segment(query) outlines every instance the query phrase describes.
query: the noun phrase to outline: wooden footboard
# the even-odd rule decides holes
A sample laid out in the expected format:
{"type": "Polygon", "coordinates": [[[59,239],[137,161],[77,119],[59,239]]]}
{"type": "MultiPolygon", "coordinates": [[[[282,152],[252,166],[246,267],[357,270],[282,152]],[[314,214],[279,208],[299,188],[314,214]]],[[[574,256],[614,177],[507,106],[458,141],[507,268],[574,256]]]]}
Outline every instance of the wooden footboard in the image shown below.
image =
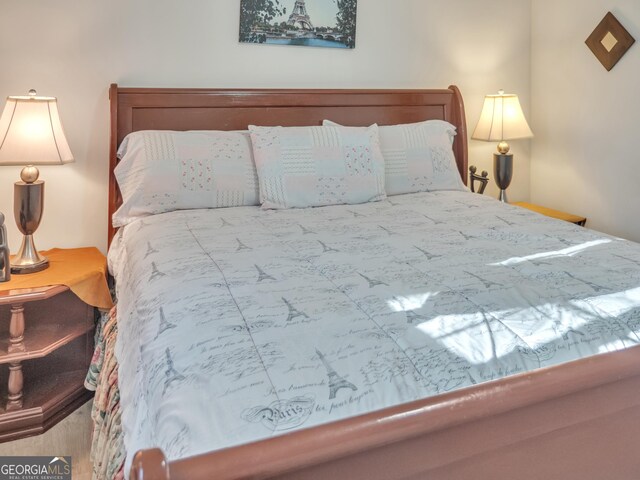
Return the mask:
{"type": "Polygon", "coordinates": [[[311,480],[331,478],[360,479],[519,479],[560,478],[564,480],[605,478],[630,479],[640,476],[640,457],[636,449],[640,442],[640,346],[623,351],[597,356],[488,383],[447,394],[246,445],[170,462],[157,449],[138,452],[132,464],[131,478],[135,480],[165,480],[298,479],[311,480]]]}

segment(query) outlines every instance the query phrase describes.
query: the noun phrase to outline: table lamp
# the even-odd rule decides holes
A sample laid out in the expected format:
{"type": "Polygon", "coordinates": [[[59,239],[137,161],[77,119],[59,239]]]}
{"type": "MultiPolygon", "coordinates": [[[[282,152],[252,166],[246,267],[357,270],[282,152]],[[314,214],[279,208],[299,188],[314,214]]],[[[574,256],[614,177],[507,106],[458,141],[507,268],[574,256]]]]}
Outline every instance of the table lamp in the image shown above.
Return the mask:
{"type": "Polygon", "coordinates": [[[32,273],[46,269],[49,264],[48,259],[39,254],[34,244],[33,235],[39,226],[43,212],[44,202],[44,181],[38,179],[40,173],[35,165],[52,165],[69,163],[74,161],[59,118],[56,98],[37,96],[36,90],[30,90],[28,96],[9,96],[0,121],[0,166],[24,166],[20,174],[21,180],[14,184],[14,216],[20,232],[24,235],[21,246],[17,253],[11,260],[11,272],[17,274],[32,273]]]}
{"type": "Polygon", "coordinates": [[[526,120],[517,95],[511,94],[505,94],[502,90],[496,95],[486,95],[481,115],[472,137],[473,139],[485,141],[498,141],[498,153],[494,153],[494,175],[500,191],[499,200],[508,203],[506,191],[511,182],[513,174],[513,154],[509,153],[510,147],[507,141],[517,139],[532,138],[533,134],[526,120]]]}

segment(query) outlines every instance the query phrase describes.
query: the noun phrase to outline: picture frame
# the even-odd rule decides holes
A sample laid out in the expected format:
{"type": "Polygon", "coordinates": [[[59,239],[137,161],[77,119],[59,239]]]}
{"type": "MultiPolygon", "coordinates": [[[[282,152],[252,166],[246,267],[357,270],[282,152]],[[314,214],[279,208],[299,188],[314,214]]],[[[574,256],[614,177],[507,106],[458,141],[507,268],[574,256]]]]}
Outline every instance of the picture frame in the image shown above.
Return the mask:
{"type": "Polygon", "coordinates": [[[239,42],[244,43],[275,45],[283,45],[351,49],[356,47],[357,0],[240,0],[239,42]]]}

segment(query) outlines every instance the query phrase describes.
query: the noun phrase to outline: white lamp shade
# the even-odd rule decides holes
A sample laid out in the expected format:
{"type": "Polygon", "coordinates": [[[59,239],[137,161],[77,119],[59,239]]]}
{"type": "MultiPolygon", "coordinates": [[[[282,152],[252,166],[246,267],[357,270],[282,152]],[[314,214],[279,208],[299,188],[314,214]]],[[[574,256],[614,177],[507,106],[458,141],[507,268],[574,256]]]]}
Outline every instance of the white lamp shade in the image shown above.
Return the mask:
{"type": "Polygon", "coordinates": [[[58,111],[56,98],[31,96],[12,96],[7,98],[7,102],[0,121],[0,165],[42,165],[71,163],[74,159],[63,130],[58,111]]]}
{"type": "Polygon", "coordinates": [[[498,141],[520,139],[533,137],[533,133],[530,128],[526,120],[517,95],[501,93],[497,95],[486,95],[480,119],[472,136],[473,139],[485,141],[498,141]]]}

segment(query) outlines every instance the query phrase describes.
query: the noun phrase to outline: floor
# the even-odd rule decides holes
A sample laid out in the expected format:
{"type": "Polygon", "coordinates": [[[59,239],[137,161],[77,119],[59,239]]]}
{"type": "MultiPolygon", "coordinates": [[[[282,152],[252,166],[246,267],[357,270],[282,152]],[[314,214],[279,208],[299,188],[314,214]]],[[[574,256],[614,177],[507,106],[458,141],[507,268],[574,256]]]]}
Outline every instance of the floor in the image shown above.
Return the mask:
{"type": "Polygon", "coordinates": [[[0,444],[0,456],[23,456],[27,455],[46,456],[72,456],[72,480],[91,480],[91,463],[89,458],[91,441],[91,421],[90,414],[92,401],[89,401],[58,424],[43,434],[11,442],[0,444]]]}

